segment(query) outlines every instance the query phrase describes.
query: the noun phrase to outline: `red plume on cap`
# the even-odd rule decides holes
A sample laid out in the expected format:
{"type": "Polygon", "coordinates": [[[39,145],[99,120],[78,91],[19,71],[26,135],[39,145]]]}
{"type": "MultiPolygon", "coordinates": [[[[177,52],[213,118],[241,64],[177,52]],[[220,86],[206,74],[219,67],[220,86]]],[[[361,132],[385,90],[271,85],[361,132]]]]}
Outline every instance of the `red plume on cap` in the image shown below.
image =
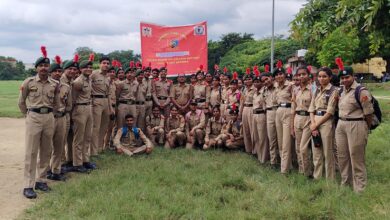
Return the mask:
{"type": "Polygon", "coordinates": [[[253,68],[254,72],[256,70],[258,70],[258,66],[256,64],[253,68]]]}
{"type": "Polygon", "coordinates": [[[94,53],[91,53],[89,57],[89,61],[92,62],[94,61],[94,55],[95,57],[94,53]]]}
{"type": "Polygon", "coordinates": [[[134,61],[130,61],[129,66],[130,68],[134,68],[134,64],[135,66],[134,61]]]}
{"type": "Polygon", "coordinates": [[[219,70],[219,67],[216,63],[214,66],[214,70],[219,70]]]}
{"type": "Polygon", "coordinates": [[[151,67],[151,62],[149,62],[148,67],[151,67]]]}
{"type": "Polygon", "coordinates": [[[138,60],[136,63],[136,67],[139,68],[143,67],[142,66],[140,62],[138,60]]]}
{"type": "Polygon", "coordinates": [[[223,72],[225,73],[229,72],[228,71],[227,67],[224,67],[223,72]]]}
{"type": "Polygon", "coordinates": [[[45,46],[41,46],[41,51],[44,58],[47,58],[47,54],[46,47],[45,46]]]}
{"type": "Polygon", "coordinates": [[[238,78],[238,74],[239,73],[235,72],[233,74],[233,80],[237,80],[238,78]]]}
{"type": "Polygon", "coordinates": [[[255,76],[258,77],[260,76],[260,71],[257,69],[255,69],[254,72],[255,72],[255,76]]]}
{"type": "Polygon", "coordinates": [[[246,68],[246,74],[249,75],[251,73],[251,69],[249,68],[250,67],[246,68]]]}
{"type": "Polygon", "coordinates": [[[73,62],[74,61],[76,63],[78,63],[79,59],[79,55],[77,54],[75,54],[73,62]]]}
{"type": "Polygon", "coordinates": [[[145,70],[147,68],[144,66],[142,66],[142,70],[145,70]]]}
{"type": "Polygon", "coordinates": [[[60,56],[56,55],[55,57],[55,61],[59,66],[61,64],[61,60],[60,56]]]}
{"type": "Polygon", "coordinates": [[[232,111],[236,111],[237,107],[235,103],[233,103],[231,107],[232,111]]]}
{"type": "Polygon", "coordinates": [[[281,69],[283,65],[283,64],[281,60],[278,60],[277,64],[276,65],[278,69],[281,69]]]}
{"type": "Polygon", "coordinates": [[[204,70],[203,69],[203,65],[200,65],[199,68],[200,71],[204,70]]]}
{"type": "Polygon", "coordinates": [[[308,69],[309,73],[311,73],[312,67],[310,64],[308,67],[307,65],[307,71],[308,69]]]}
{"type": "Polygon", "coordinates": [[[335,60],[336,63],[339,69],[340,70],[344,70],[344,67],[342,59],[339,57],[338,56],[335,60]]]}
{"type": "Polygon", "coordinates": [[[122,66],[121,62],[117,61],[117,67],[122,67],[122,66]]]}
{"type": "Polygon", "coordinates": [[[268,64],[267,63],[264,67],[264,70],[267,74],[269,71],[270,66],[268,64]]]}
{"type": "Polygon", "coordinates": [[[287,74],[292,74],[292,69],[293,68],[289,67],[287,69],[287,74]]]}

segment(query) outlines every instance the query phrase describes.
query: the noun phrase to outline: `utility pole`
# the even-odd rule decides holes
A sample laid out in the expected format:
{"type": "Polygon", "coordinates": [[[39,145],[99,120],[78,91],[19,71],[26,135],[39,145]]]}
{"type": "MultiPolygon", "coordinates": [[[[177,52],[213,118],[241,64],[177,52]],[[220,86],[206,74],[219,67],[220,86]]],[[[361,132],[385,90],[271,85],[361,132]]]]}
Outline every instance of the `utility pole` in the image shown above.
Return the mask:
{"type": "Polygon", "coordinates": [[[272,0],[272,30],[271,47],[271,61],[270,65],[271,69],[271,73],[273,72],[274,64],[274,18],[275,4],[275,0],[272,0]]]}

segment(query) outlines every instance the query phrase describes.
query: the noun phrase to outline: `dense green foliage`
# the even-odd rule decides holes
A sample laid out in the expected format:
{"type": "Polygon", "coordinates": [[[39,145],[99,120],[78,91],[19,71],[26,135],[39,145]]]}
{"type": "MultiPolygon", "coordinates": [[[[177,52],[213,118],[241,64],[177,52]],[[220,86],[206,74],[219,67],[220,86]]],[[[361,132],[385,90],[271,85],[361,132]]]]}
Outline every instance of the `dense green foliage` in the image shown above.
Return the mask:
{"type": "Polygon", "coordinates": [[[25,68],[23,62],[15,60],[14,58],[0,56],[0,80],[17,80],[24,79],[26,75],[25,68]]]}

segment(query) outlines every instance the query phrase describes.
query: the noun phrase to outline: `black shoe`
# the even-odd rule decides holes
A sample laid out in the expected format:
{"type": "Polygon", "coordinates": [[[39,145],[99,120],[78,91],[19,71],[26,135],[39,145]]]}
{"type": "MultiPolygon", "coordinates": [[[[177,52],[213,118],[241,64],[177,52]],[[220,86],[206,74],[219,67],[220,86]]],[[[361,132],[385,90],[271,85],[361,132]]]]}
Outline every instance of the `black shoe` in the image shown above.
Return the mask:
{"type": "Polygon", "coordinates": [[[47,192],[51,190],[50,187],[48,187],[47,183],[40,182],[36,182],[35,186],[35,190],[40,190],[44,192],[47,192]]]}
{"type": "Polygon", "coordinates": [[[38,196],[37,195],[33,189],[34,188],[24,188],[23,190],[23,194],[26,198],[30,199],[34,199],[38,196]]]}
{"type": "Polygon", "coordinates": [[[84,173],[88,173],[89,171],[83,166],[74,166],[73,169],[74,172],[84,173]]]}
{"type": "Polygon", "coordinates": [[[83,166],[87,169],[90,170],[95,170],[97,168],[95,163],[91,162],[86,162],[84,164],[83,162],[83,166]]]}
{"type": "Polygon", "coordinates": [[[313,180],[314,178],[314,176],[312,175],[310,175],[306,177],[310,180],[313,180]]]}
{"type": "Polygon", "coordinates": [[[279,166],[276,164],[271,164],[271,168],[275,170],[279,170],[279,166]]]}
{"type": "Polygon", "coordinates": [[[46,178],[48,179],[56,181],[65,181],[66,179],[67,178],[63,175],[59,174],[52,173],[54,174],[52,174],[46,178]]]}

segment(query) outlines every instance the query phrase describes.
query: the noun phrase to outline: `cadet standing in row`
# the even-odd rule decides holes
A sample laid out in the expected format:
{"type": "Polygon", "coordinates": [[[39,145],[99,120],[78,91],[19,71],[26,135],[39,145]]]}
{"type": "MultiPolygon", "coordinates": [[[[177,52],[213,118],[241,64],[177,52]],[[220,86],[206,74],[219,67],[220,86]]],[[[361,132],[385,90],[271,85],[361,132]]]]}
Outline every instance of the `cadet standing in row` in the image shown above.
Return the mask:
{"type": "Polygon", "coordinates": [[[166,77],[167,75],[167,71],[166,66],[165,66],[160,69],[160,79],[154,82],[153,86],[152,95],[153,93],[153,98],[155,105],[158,105],[163,112],[164,117],[169,117],[170,105],[170,100],[169,96],[170,92],[170,89],[172,85],[172,81],[167,79],[166,77]]]}
{"type": "Polygon", "coordinates": [[[255,90],[253,86],[253,81],[252,77],[251,70],[250,68],[246,68],[246,73],[244,77],[245,86],[245,90],[242,93],[240,100],[240,111],[239,118],[242,122],[243,130],[243,134],[245,146],[245,151],[249,154],[253,154],[253,155],[257,153],[253,143],[252,141],[253,133],[253,98],[255,90]]]}
{"type": "Polygon", "coordinates": [[[179,74],[177,80],[178,78],[178,84],[172,86],[171,89],[170,93],[170,97],[172,104],[178,108],[180,114],[184,115],[188,112],[190,100],[192,99],[193,95],[193,89],[194,89],[192,85],[186,83],[186,79],[184,74],[179,74]]]}

